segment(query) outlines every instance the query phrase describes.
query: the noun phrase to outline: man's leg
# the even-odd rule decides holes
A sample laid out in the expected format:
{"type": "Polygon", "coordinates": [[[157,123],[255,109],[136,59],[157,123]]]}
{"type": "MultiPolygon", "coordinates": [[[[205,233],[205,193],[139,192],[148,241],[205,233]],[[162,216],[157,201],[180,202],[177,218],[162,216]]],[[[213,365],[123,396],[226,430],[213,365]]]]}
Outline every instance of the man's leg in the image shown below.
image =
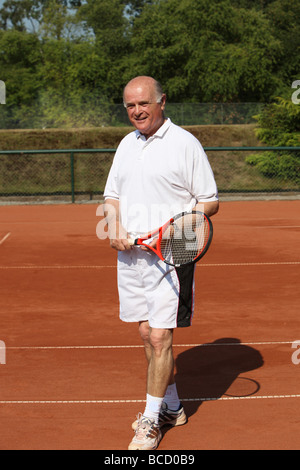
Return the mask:
{"type": "Polygon", "coordinates": [[[147,394],[146,407],[144,412],[132,426],[135,431],[135,435],[128,448],[129,450],[144,449],[156,449],[162,437],[161,428],[165,423],[174,426],[185,424],[186,420],[186,416],[177,394],[176,384],[174,382],[174,363],[172,347],[173,337],[173,329],[162,329],[150,328],[148,322],[141,322],[139,326],[140,333],[143,339],[145,347],[145,352],[148,363],[147,386],[147,394]],[[179,406],[176,405],[176,411],[172,412],[168,405],[171,399],[171,403],[178,403],[179,406]]]}
{"type": "Polygon", "coordinates": [[[147,392],[146,407],[143,416],[154,421],[159,426],[159,417],[164,397],[170,380],[173,376],[174,362],[172,348],[173,331],[168,329],[155,329],[149,328],[148,339],[145,344],[146,356],[148,360],[147,383],[147,392]]]}
{"type": "MultiPolygon", "coordinates": [[[[153,341],[153,331],[149,326],[148,321],[145,322],[140,322],[139,328],[140,334],[143,340],[145,348],[145,353],[148,363],[148,376],[147,391],[150,396],[152,396],[152,393],[159,393],[159,397],[162,394],[152,388],[156,381],[155,377],[154,378],[155,380],[151,380],[151,369],[153,365],[151,360],[153,353],[153,348],[150,341],[153,341]]],[[[183,407],[182,406],[179,399],[175,382],[174,373],[174,362],[173,355],[171,352],[171,359],[172,363],[171,372],[169,369],[169,378],[163,401],[164,401],[167,406],[169,410],[173,410],[176,411],[183,407]]],[[[163,389],[165,389],[166,382],[164,381],[163,389]]],[[[184,419],[181,419],[181,424],[183,424],[184,419]]],[[[171,334],[171,339],[173,339],[172,336],[171,334]]]]}
{"type": "MultiPolygon", "coordinates": [[[[139,331],[142,339],[144,343],[144,348],[146,357],[148,364],[148,375],[149,373],[149,369],[152,356],[153,348],[152,348],[150,336],[151,332],[148,321],[143,321],[145,322],[140,322],[139,327],[139,331]]],[[[171,369],[169,377],[169,380],[167,385],[171,385],[175,383],[174,374],[174,362],[172,350],[171,349],[172,356],[171,358],[172,362],[171,369]]],[[[149,377],[148,379],[148,385],[149,383],[149,377]]],[[[148,392],[148,388],[147,386],[147,390],[148,392]]],[[[153,335],[152,338],[153,340],[153,335]]],[[[171,340],[173,339],[172,337],[171,340]]]]}
{"type": "Polygon", "coordinates": [[[150,340],[151,352],[150,361],[148,365],[147,393],[151,396],[164,398],[166,391],[174,372],[174,364],[172,344],[173,340],[173,330],[169,329],[156,329],[150,328],[150,340]]]}
{"type": "Polygon", "coordinates": [[[147,394],[146,407],[144,413],[138,417],[138,421],[134,423],[135,435],[128,447],[129,450],[151,450],[157,448],[162,436],[159,421],[159,417],[165,393],[173,370],[174,364],[172,349],[173,330],[153,329],[149,327],[148,322],[141,322],[139,329],[145,345],[145,352],[148,363],[147,386],[147,394]]]}

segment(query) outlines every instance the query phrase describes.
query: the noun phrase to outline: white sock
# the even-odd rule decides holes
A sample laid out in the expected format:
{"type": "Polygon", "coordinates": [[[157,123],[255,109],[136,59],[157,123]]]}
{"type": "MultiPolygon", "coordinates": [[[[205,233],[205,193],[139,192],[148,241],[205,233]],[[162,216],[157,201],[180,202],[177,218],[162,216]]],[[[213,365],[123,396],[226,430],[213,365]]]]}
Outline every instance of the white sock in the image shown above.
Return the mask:
{"type": "Polygon", "coordinates": [[[144,410],[143,416],[152,420],[154,420],[157,425],[159,422],[159,414],[161,409],[162,401],[163,403],[163,398],[158,397],[154,397],[148,394],[147,393],[147,398],[145,412],[144,410]]]}
{"type": "Polygon", "coordinates": [[[164,399],[164,401],[167,405],[169,409],[173,411],[177,411],[179,408],[181,404],[178,396],[176,384],[175,383],[173,384],[168,386],[164,399]]]}

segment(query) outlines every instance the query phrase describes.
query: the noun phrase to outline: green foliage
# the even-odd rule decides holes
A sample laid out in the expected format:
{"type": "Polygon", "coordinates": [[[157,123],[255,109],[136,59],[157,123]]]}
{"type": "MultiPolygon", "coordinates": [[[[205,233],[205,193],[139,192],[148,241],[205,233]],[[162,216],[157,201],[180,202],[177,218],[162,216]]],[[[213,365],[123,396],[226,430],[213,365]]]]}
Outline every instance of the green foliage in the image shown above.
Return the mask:
{"type": "MultiPolygon", "coordinates": [[[[270,102],[297,78],[300,68],[300,3],[288,0],[64,0],[5,0],[0,10],[0,80],[6,81],[7,105],[1,107],[0,126],[16,127],[42,124],[47,121],[46,116],[51,116],[50,125],[72,125],[76,122],[89,124],[99,122],[99,118],[93,119],[93,113],[99,116],[96,103],[120,103],[124,84],[135,75],[148,74],[160,80],[167,93],[169,102],[216,103],[270,102]]],[[[261,126],[271,140],[272,127],[261,126]]],[[[291,137],[282,135],[283,142],[289,142],[291,137]]],[[[276,103],[270,112],[276,115],[276,103]]],[[[289,130],[288,117],[281,118],[285,120],[289,130]]],[[[106,110],[102,121],[106,123],[106,110]]]]}
{"type": "Polygon", "coordinates": [[[264,111],[258,116],[258,122],[257,137],[263,142],[269,145],[284,146],[295,146],[300,145],[300,106],[293,103],[290,96],[289,98],[277,97],[276,101],[265,107],[264,111]]]}
{"type": "Polygon", "coordinates": [[[202,102],[217,101],[221,102],[232,101],[258,101],[268,98],[276,86],[276,79],[273,72],[276,55],[280,54],[280,43],[271,35],[267,20],[259,13],[253,10],[245,10],[232,7],[229,0],[214,2],[206,0],[167,0],[155,2],[152,6],[145,7],[141,15],[134,22],[131,40],[137,65],[146,73],[153,73],[165,86],[172,101],[198,101],[202,102]]]}
{"type": "Polygon", "coordinates": [[[275,0],[273,1],[269,1],[265,11],[267,17],[268,17],[271,28],[281,44],[283,55],[278,58],[277,67],[277,72],[278,76],[284,85],[292,83],[292,78],[299,78],[300,64],[300,2],[296,0],[275,0]]]}
{"type": "Polygon", "coordinates": [[[298,184],[300,183],[300,161],[298,151],[298,155],[288,154],[269,152],[265,152],[260,154],[247,157],[246,160],[247,163],[256,167],[260,172],[262,174],[267,177],[274,178],[285,181],[293,181],[298,184]]]}
{"type": "MultiPolygon", "coordinates": [[[[266,106],[263,112],[257,117],[259,126],[256,132],[258,138],[269,146],[300,146],[300,106],[295,104],[289,99],[278,97],[275,103],[266,106]]],[[[247,157],[246,161],[251,165],[256,166],[263,175],[271,177],[275,177],[281,180],[288,181],[300,182],[300,152],[296,151],[291,153],[279,151],[275,153],[267,151],[263,153],[247,157]]]]}

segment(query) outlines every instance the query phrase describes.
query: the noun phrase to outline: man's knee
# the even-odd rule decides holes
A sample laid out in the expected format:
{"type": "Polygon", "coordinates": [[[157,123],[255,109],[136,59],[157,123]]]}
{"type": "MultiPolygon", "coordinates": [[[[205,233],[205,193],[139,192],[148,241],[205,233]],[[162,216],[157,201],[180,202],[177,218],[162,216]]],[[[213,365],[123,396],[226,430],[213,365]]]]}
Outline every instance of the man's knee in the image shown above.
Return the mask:
{"type": "Polygon", "coordinates": [[[167,329],[161,329],[151,328],[150,331],[149,339],[151,346],[155,352],[159,354],[161,353],[172,348],[173,332],[173,330],[167,329]]]}
{"type": "Polygon", "coordinates": [[[149,344],[150,340],[150,330],[148,321],[144,321],[139,323],[139,332],[142,339],[145,344],[149,344]]]}

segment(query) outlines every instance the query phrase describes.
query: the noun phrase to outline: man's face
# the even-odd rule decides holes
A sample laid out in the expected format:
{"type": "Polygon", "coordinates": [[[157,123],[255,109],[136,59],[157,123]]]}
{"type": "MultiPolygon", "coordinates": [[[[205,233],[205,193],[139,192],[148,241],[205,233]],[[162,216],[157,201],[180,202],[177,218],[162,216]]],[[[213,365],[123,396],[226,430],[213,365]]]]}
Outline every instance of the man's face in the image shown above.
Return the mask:
{"type": "Polygon", "coordinates": [[[146,81],[137,81],[130,84],[126,87],[124,94],[124,100],[127,110],[129,119],[133,126],[143,134],[147,138],[153,135],[161,126],[164,122],[164,111],[166,99],[165,95],[162,96],[160,103],[157,103],[157,96],[153,84],[146,81]]]}

